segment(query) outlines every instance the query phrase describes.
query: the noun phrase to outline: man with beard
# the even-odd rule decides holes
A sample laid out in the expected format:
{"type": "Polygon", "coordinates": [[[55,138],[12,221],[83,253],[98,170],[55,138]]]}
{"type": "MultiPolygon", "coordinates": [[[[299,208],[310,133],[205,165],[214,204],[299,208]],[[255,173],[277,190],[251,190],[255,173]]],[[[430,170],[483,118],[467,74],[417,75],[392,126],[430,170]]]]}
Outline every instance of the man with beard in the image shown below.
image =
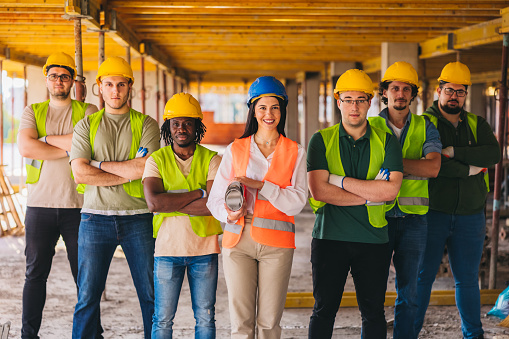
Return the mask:
{"type": "Polygon", "coordinates": [[[73,137],[70,161],[79,192],[85,193],[78,240],[78,278],[79,294],[73,321],[73,338],[93,338],[96,331],[96,320],[99,316],[100,300],[106,282],[109,266],[117,246],[121,245],[129,266],[142,311],[145,338],[150,338],[154,305],[153,268],[154,240],[152,236],[152,216],[144,199],[141,179],[148,153],[156,151],[159,147],[159,129],[155,120],[130,108],[127,103],[134,80],[132,69],[126,61],[119,57],[112,57],[104,61],[99,68],[96,80],[105,103],[105,108],[81,121],[76,125],[73,137]]]}
{"type": "Polygon", "coordinates": [[[26,107],[21,118],[18,137],[18,146],[21,155],[26,158],[28,193],[25,227],[26,246],[25,250],[26,260],[26,276],[22,300],[22,338],[38,338],[46,296],[46,286],[57,242],[62,235],[73,277],[76,283],[78,271],[78,232],[80,221],[80,209],[83,203],[83,198],[77,194],[68,160],[73,132],[73,127],[80,119],[97,111],[97,107],[71,99],[70,94],[76,74],[76,68],[73,58],[66,53],[60,52],[49,56],[43,68],[50,99],[44,102],[30,105],[26,107]]]}
{"type": "Polygon", "coordinates": [[[307,158],[309,188],[313,197],[310,202],[316,217],[312,236],[311,253],[314,305],[309,327],[309,338],[323,339],[332,337],[335,318],[340,305],[348,273],[352,274],[362,319],[361,338],[386,338],[386,323],[384,309],[385,294],[390,261],[389,242],[384,202],[395,199],[400,188],[403,175],[400,144],[393,135],[370,125],[366,118],[373,94],[373,84],[367,74],[359,69],[347,70],[338,80],[334,92],[342,119],[340,123],[315,133],[309,143],[307,158]]]}
{"type": "Polygon", "coordinates": [[[163,117],[165,121],[161,129],[161,135],[167,146],[152,154],[147,161],[144,174],[144,189],[148,206],[151,212],[156,212],[153,224],[154,237],[156,237],[154,268],[155,296],[155,306],[152,330],[152,338],[171,338],[173,322],[186,269],[190,288],[192,307],[196,321],[195,338],[215,338],[215,307],[218,272],[218,255],[220,251],[217,236],[223,232],[219,222],[213,218],[206,205],[208,195],[221,160],[217,153],[204,147],[199,144],[205,133],[205,127],[202,122],[203,116],[200,105],[196,99],[187,93],[177,93],[167,102],[163,117]]]}
{"type": "Polygon", "coordinates": [[[390,252],[393,253],[393,261],[396,272],[396,284],[397,296],[394,312],[394,339],[412,339],[417,338],[413,325],[417,309],[417,282],[419,265],[425,250],[427,230],[426,215],[428,211],[428,178],[436,177],[440,168],[440,154],[442,147],[437,129],[427,118],[410,113],[410,105],[418,93],[418,75],[412,65],[406,62],[396,62],[387,69],[379,86],[379,94],[383,103],[389,106],[381,111],[378,117],[369,118],[370,124],[396,136],[402,148],[404,177],[396,200],[387,203],[387,211],[386,216],[388,224],[390,252]]]}
{"type": "Polygon", "coordinates": [[[500,161],[500,148],[490,126],[484,119],[464,110],[468,86],[471,85],[470,72],[467,66],[459,62],[451,62],[444,67],[439,78],[438,99],[425,113],[438,128],[443,146],[441,160],[441,168],[437,177],[429,180],[430,209],[427,216],[428,224],[428,233],[425,253],[420,268],[418,283],[418,311],[415,323],[416,334],[421,330],[433,283],[441,262],[446,245],[450,266],[455,280],[456,292],[456,302],[461,318],[461,327],[464,338],[483,338],[483,331],[480,316],[480,294],[478,282],[478,273],[485,236],[485,216],[484,211],[489,182],[486,169],[500,161]]]}

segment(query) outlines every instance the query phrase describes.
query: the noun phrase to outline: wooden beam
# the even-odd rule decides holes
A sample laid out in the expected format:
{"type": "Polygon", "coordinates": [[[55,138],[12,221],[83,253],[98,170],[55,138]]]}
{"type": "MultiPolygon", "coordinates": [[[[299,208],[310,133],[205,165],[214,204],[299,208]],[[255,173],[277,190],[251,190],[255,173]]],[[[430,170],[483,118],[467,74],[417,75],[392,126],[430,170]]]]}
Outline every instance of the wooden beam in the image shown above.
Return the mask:
{"type": "Polygon", "coordinates": [[[46,58],[41,57],[34,55],[25,53],[14,49],[8,48],[4,46],[0,46],[0,58],[5,59],[24,64],[28,64],[42,67],[45,64],[46,58]]]}

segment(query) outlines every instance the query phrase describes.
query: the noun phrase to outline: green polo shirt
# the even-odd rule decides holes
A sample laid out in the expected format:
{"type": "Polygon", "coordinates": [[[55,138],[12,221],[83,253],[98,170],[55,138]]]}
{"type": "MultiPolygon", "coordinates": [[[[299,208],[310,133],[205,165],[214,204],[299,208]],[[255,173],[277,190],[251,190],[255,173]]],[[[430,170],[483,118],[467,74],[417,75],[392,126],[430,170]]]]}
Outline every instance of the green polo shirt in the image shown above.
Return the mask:
{"type": "MultiPolygon", "coordinates": [[[[387,227],[379,228],[373,227],[369,222],[366,205],[352,206],[339,206],[327,204],[323,208],[323,213],[317,214],[312,235],[314,238],[323,239],[367,243],[388,243],[388,232],[387,227]]],[[[342,164],[344,168],[346,176],[365,180],[369,166],[370,140],[371,128],[369,124],[366,133],[356,141],[345,131],[341,124],[339,130],[339,144],[342,164]]],[[[307,171],[320,170],[329,170],[326,155],[326,148],[321,133],[317,132],[312,137],[309,143],[307,155],[307,171]]],[[[382,167],[394,171],[403,172],[403,168],[401,147],[396,137],[387,132],[386,138],[385,157],[382,167]]]]}

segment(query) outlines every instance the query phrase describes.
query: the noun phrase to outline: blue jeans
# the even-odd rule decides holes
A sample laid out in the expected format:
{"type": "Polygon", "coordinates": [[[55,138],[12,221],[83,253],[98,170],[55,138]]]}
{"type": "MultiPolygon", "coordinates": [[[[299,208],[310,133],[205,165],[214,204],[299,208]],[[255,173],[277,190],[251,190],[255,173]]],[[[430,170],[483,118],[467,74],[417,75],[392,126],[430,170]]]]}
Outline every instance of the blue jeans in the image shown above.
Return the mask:
{"type": "Polygon", "coordinates": [[[419,270],[419,266],[424,254],[426,244],[427,230],[427,224],[426,215],[414,215],[416,214],[403,217],[388,217],[389,244],[391,253],[393,252],[393,261],[396,271],[396,277],[395,284],[397,292],[397,298],[395,303],[394,318],[395,316],[393,338],[396,339],[416,339],[418,334],[414,332],[414,323],[418,308],[417,299],[417,282],[419,270]]]}
{"type": "Polygon", "coordinates": [[[471,215],[460,215],[448,214],[430,210],[428,214],[428,234],[425,254],[420,269],[418,281],[418,295],[419,307],[415,323],[416,333],[421,330],[425,314],[428,306],[433,283],[441,262],[445,246],[447,246],[450,266],[455,280],[455,292],[456,304],[461,317],[461,327],[464,338],[474,338],[484,333],[480,318],[480,294],[478,282],[479,268],[485,236],[485,219],[484,212],[471,215]]]}
{"type": "Polygon", "coordinates": [[[144,214],[124,216],[111,215],[111,216],[82,213],[78,239],[78,286],[79,290],[78,299],[75,309],[73,323],[72,338],[94,338],[99,314],[101,296],[104,290],[110,264],[117,245],[121,245],[126,257],[137,293],[141,308],[144,327],[145,338],[150,338],[151,332],[151,324],[154,307],[153,270],[154,240],[152,234],[152,214],[144,214]]]}
{"type": "Polygon", "coordinates": [[[199,339],[216,338],[215,315],[215,308],[218,273],[218,254],[209,254],[211,255],[180,257],[154,257],[155,308],[152,329],[152,339],[171,339],[173,332],[172,328],[186,268],[190,289],[193,313],[196,321],[195,330],[195,338],[199,339]]]}

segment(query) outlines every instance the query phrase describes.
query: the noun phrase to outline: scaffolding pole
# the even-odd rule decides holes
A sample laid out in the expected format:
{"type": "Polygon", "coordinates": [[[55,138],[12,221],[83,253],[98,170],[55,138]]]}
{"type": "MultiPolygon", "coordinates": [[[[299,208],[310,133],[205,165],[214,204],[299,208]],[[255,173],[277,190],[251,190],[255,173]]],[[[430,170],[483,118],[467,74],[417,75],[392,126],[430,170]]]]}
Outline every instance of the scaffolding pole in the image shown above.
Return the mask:
{"type": "Polygon", "coordinates": [[[83,69],[82,46],[82,37],[81,22],[81,18],[74,18],[74,27],[75,49],[75,60],[77,71],[76,81],[75,86],[76,100],[84,102],[85,98],[85,79],[83,76],[83,69]]]}
{"type": "Polygon", "coordinates": [[[3,62],[4,61],[0,60],[0,165],[4,164],[3,143],[4,139],[3,128],[3,91],[2,87],[3,81],[3,62]]]}
{"type": "Polygon", "coordinates": [[[159,126],[160,116],[160,99],[159,80],[159,67],[160,66],[156,65],[156,120],[159,126]]]}
{"type": "MultiPolygon", "coordinates": [[[[98,45],[98,66],[100,67],[103,62],[104,62],[105,58],[105,39],[104,32],[100,30],[99,34],[98,45]]],[[[98,89],[99,104],[99,108],[100,110],[104,108],[104,99],[101,92],[100,93],[100,89],[98,89]]]]}
{"type": "Polygon", "coordinates": [[[15,155],[14,156],[15,151],[14,149],[15,141],[15,137],[14,128],[15,123],[14,119],[15,115],[15,92],[14,81],[16,74],[14,71],[12,75],[11,88],[11,129],[10,127],[11,135],[11,167],[10,169],[11,177],[14,173],[14,167],[15,159],[14,161],[15,155]]]}
{"type": "MultiPolygon", "coordinates": [[[[499,231],[500,205],[501,188],[503,169],[503,161],[501,161],[495,165],[495,174],[494,193],[491,238],[491,252],[490,259],[489,282],[489,288],[494,289],[496,285],[497,269],[499,231]]],[[[508,60],[509,34],[503,34],[503,40],[501,76],[499,95],[499,103],[497,113],[497,123],[496,127],[497,133],[497,139],[499,143],[501,151],[504,149],[505,124],[507,112],[507,74],[508,60]]]]}
{"type": "Polygon", "coordinates": [[[142,114],[146,114],[145,105],[145,69],[144,64],[145,62],[143,54],[141,57],[141,107],[141,112],[142,114]]]}
{"type": "Polygon", "coordinates": [[[165,106],[168,100],[167,89],[167,80],[166,71],[163,70],[163,92],[164,104],[165,106]]]}
{"type": "MultiPolygon", "coordinates": [[[[131,64],[131,51],[130,46],[126,46],[126,61],[130,66],[131,64]]],[[[130,108],[132,108],[132,90],[131,88],[129,95],[128,103],[130,108]]]]}

